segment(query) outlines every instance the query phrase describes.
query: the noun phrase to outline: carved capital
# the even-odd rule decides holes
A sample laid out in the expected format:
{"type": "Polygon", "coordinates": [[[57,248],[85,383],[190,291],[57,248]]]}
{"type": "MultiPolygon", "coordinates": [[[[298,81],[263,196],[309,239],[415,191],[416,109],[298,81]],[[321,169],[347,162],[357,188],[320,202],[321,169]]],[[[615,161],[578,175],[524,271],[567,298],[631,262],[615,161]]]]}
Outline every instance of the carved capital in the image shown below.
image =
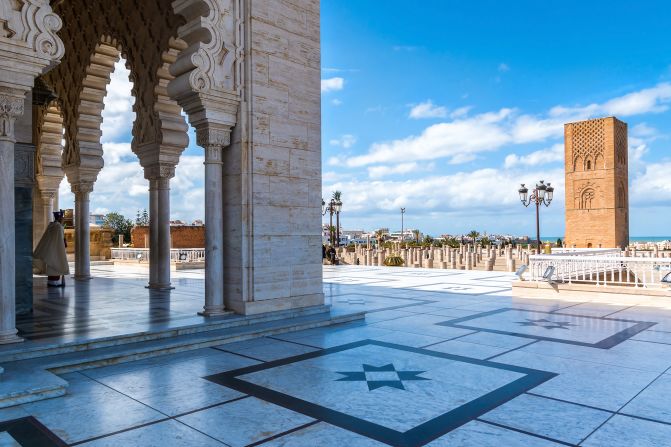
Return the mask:
{"type": "Polygon", "coordinates": [[[10,141],[15,142],[14,125],[16,119],[24,114],[24,92],[17,89],[0,88],[0,140],[10,141]]]}
{"type": "Polygon", "coordinates": [[[215,128],[208,126],[196,130],[196,141],[199,146],[206,148],[209,146],[225,147],[230,145],[230,129],[215,128]]]}
{"type": "Polygon", "coordinates": [[[43,201],[44,205],[50,205],[52,200],[56,197],[56,193],[52,191],[40,191],[40,196],[43,201]]]}
{"type": "Polygon", "coordinates": [[[93,191],[93,182],[85,181],[81,181],[76,183],[71,184],[71,191],[75,194],[87,194],[93,191]]]}
{"type": "Polygon", "coordinates": [[[160,180],[164,179],[169,180],[175,176],[175,165],[157,164],[156,165],[144,166],[144,175],[146,179],[151,180],[160,180]]]}

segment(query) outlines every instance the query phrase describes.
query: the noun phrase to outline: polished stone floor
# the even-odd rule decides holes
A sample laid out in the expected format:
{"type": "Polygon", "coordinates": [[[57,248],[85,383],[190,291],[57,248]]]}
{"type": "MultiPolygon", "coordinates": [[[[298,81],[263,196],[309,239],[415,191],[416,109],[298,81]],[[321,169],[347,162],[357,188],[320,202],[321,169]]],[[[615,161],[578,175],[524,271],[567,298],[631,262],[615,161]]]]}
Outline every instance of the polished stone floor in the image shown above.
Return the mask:
{"type": "MultiPolygon", "coordinates": [[[[606,303],[511,299],[511,275],[493,272],[439,271],[342,266],[324,268],[326,298],[336,309],[367,310],[366,321],[302,331],[65,374],[71,386],[63,397],[0,410],[0,446],[292,446],[556,446],[670,446],[671,436],[671,300],[606,303]]],[[[200,281],[195,273],[184,281],[200,281]]]]}

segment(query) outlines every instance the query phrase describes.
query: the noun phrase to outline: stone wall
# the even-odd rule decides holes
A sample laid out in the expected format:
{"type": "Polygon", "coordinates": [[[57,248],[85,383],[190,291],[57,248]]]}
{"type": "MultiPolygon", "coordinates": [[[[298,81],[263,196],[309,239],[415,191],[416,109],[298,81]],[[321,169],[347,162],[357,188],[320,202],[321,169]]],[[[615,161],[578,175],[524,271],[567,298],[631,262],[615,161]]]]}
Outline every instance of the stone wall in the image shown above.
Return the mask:
{"type": "MultiPolygon", "coordinates": [[[[205,248],[205,226],[179,225],[170,226],[171,248],[205,248]]],[[[135,226],[131,231],[131,243],[134,248],[146,248],[149,240],[149,230],[148,226],[135,226]]]]}
{"type": "Polygon", "coordinates": [[[244,314],[323,304],[321,260],[321,215],[320,14],[318,0],[268,0],[250,3],[248,29],[249,61],[239,122],[232,135],[232,145],[224,150],[224,170],[225,294],[227,307],[244,314]]]}

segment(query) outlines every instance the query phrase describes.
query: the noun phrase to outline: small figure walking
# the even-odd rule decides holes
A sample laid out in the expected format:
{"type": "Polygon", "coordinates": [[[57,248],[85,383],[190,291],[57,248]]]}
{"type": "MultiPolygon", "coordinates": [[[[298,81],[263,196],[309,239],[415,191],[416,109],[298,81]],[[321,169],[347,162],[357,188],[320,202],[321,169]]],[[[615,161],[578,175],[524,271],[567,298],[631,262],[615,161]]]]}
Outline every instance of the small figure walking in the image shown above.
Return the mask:
{"type": "Polygon", "coordinates": [[[47,283],[48,287],[65,287],[65,275],[69,275],[69,267],[67,259],[66,250],[67,244],[65,240],[63,223],[64,211],[62,210],[53,213],[55,219],[47,227],[33,254],[33,271],[37,274],[46,274],[48,278],[47,283]]]}

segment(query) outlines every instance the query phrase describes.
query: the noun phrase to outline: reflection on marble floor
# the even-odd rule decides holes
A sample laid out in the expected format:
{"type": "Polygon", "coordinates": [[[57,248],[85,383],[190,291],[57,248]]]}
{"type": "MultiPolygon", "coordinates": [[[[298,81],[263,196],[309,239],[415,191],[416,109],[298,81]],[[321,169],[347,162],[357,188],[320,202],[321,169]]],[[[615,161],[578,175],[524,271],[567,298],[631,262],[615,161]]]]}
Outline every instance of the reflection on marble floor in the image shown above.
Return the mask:
{"type": "MultiPolygon", "coordinates": [[[[368,311],[365,321],[278,335],[66,374],[70,387],[63,397],[0,410],[0,445],[147,446],[421,446],[671,446],[671,300],[641,301],[624,304],[512,299],[510,291],[511,275],[498,273],[339,266],[324,268],[326,300],[335,308],[368,311]],[[42,444],[21,437],[16,427],[30,419],[44,427],[42,444]]],[[[179,287],[171,293],[168,313],[192,315],[190,306],[199,307],[202,291],[191,294],[179,287]]],[[[90,304],[88,321],[114,325],[113,308],[122,302],[106,305],[90,304]]],[[[110,287],[130,295],[143,279],[109,273],[110,287]]],[[[62,309],[64,321],[78,313],[76,299],[62,309]]],[[[194,285],[203,280],[198,272],[182,279],[194,285]]],[[[133,306],[148,305],[138,290],[133,306]]],[[[137,315],[137,325],[146,324],[150,314],[137,315]]]]}

